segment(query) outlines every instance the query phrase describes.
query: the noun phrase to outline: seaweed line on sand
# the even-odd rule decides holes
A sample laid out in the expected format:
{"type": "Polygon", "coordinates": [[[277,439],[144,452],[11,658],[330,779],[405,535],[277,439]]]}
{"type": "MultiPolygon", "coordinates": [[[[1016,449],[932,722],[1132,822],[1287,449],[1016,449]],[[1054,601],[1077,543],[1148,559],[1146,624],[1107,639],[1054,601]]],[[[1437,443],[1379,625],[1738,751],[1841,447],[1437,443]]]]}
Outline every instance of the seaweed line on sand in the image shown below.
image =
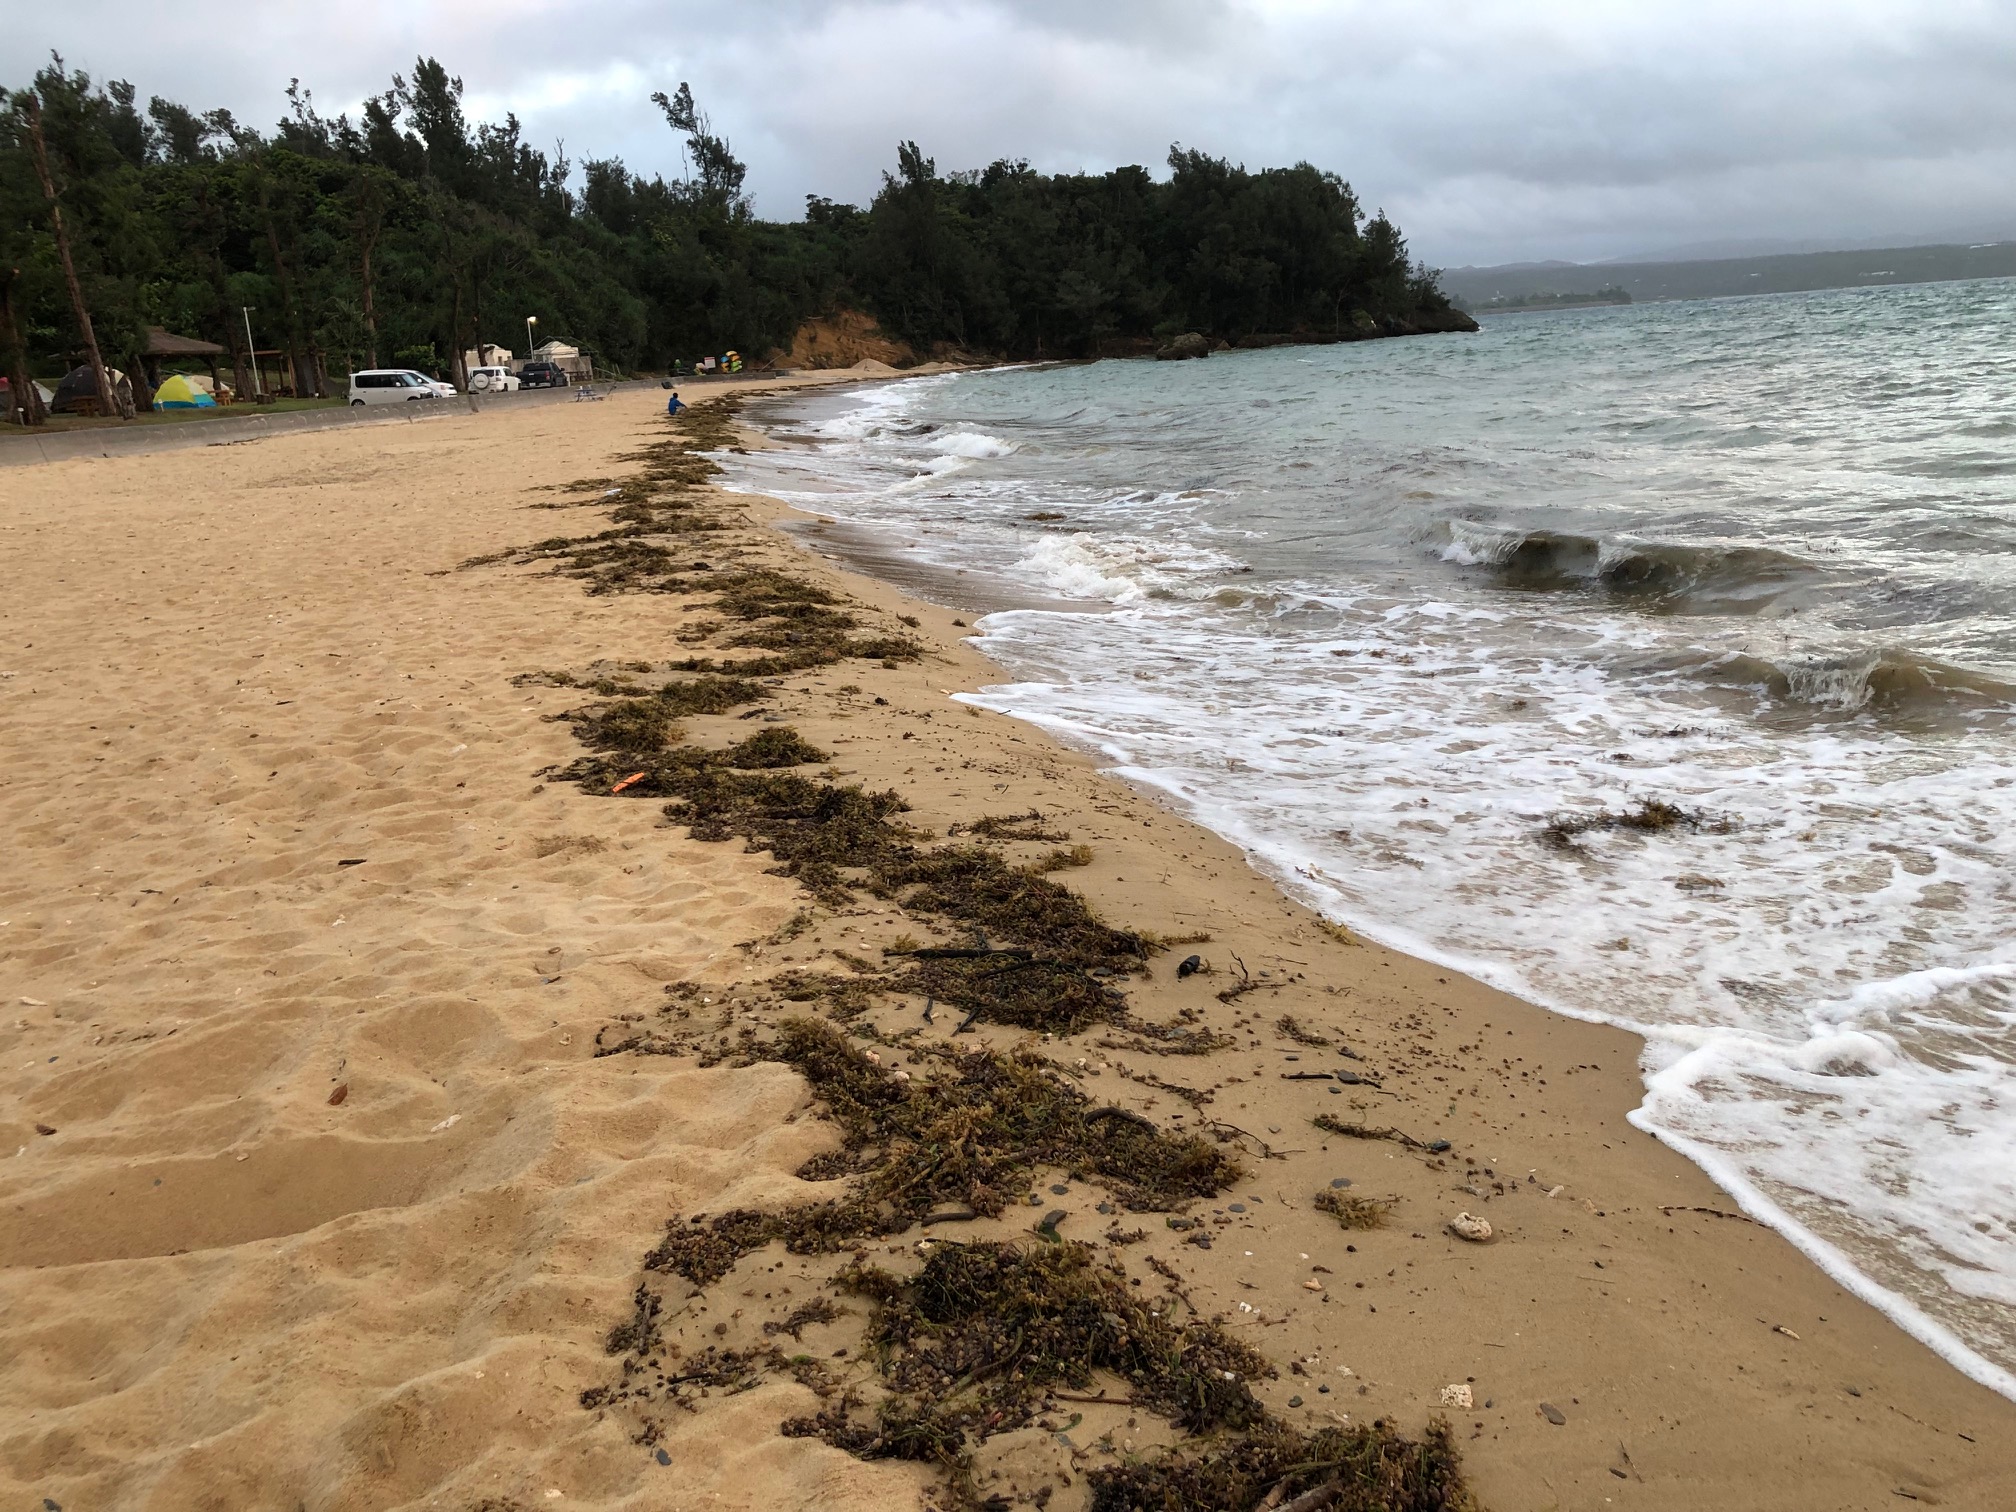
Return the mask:
{"type": "MultiPolygon", "coordinates": [[[[1183,1512],[1285,1505],[1356,1512],[1462,1512],[1472,1506],[1444,1424],[1409,1440],[1382,1421],[1300,1432],[1271,1417],[1249,1384],[1273,1371],[1264,1358],[1191,1309],[1179,1282],[1151,1295],[1112,1258],[1039,1224],[1034,1243],[924,1241],[899,1271],[868,1264],[863,1243],[929,1223],[1005,1214],[1045,1169],[1097,1184],[1128,1210],[1162,1211],[1227,1190],[1242,1168],[1218,1139],[1164,1130],[1138,1112],[1098,1104],[1039,1052],[909,1041],[920,1076],[885,1069],[860,1039],[889,1039],[859,1019],[876,997],[907,994],[976,1020],[1060,1035],[1107,1023],[1168,1054],[1215,1049],[1230,1041],[1189,1020],[1158,1027],[1131,1015],[1122,988],[1166,942],[1103,922],[1081,896],[1045,875],[1090,860],[1076,845],[1017,866],[1003,845],[1069,840],[1035,812],[979,822],[940,845],[904,821],[903,797],[800,771],[829,759],[788,726],[773,725],[719,750],[688,742],[682,722],[761,704],[770,690],[757,680],[853,658],[893,665],[924,654],[915,639],[866,627],[861,606],[773,568],[747,565],[750,546],[704,485],[715,466],[701,452],[733,443],[732,403],[715,402],[668,421],[672,435],[628,458],[637,473],[554,490],[565,499],[609,508],[613,528],[468,563],[543,564],[595,594],[655,592],[708,597],[712,619],[687,644],[724,636],[714,653],[523,679],[586,689],[601,700],[564,714],[585,754],[548,774],[593,794],[657,799],[699,841],[740,839],[827,908],[870,894],[922,925],[964,933],[965,946],[891,945],[881,964],[843,955],[851,976],[786,971],[762,989],[783,1002],[822,1005],[828,1017],[786,1017],[766,1040],[745,1024],[733,1052],[739,1061],[778,1060],[802,1074],[841,1143],[799,1169],[801,1180],[847,1186],[776,1210],[675,1215],[646,1260],[631,1312],[607,1337],[619,1376],[582,1394],[585,1408],[628,1413],[640,1445],[663,1436],[662,1410],[698,1411],[702,1399],[787,1375],[814,1393],[819,1410],[779,1426],[867,1458],[907,1459],[934,1466],[954,1507],[1002,1506],[977,1486],[974,1454],[989,1436],[1031,1424],[1059,1390],[1083,1391],[1102,1373],[1126,1381],[1129,1406],[1164,1417],[1183,1435],[1175,1448],[1084,1472],[1093,1512],[1183,1512]],[[845,1317],[830,1297],[776,1302],[758,1344],[690,1349],[666,1337],[668,1283],[708,1290],[771,1245],[802,1256],[850,1256],[824,1284],[866,1303],[870,1357],[840,1370],[778,1344],[845,1317]]],[[[596,1053],[691,1053],[691,1039],[632,1027],[596,1053]]],[[[676,983],[665,1012],[687,1021],[708,1000],[676,983]]],[[[722,1003],[713,1029],[726,1032],[737,1008],[722,1003]]]]}

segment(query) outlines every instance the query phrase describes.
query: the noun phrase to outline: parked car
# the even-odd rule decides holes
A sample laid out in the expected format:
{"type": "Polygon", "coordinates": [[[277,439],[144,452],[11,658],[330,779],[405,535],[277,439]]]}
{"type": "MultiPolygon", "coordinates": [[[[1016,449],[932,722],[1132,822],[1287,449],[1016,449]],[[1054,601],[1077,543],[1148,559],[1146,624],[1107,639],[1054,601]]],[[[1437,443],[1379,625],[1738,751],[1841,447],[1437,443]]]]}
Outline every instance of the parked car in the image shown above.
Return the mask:
{"type": "Polygon", "coordinates": [[[566,387],[571,381],[566,371],[555,363],[549,361],[529,362],[519,371],[518,380],[521,386],[526,388],[543,387],[566,387]]]}
{"type": "Polygon", "coordinates": [[[349,402],[353,406],[427,400],[454,395],[453,386],[440,384],[413,370],[377,369],[351,373],[349,381],[349,402]]]}
{"type": "Polygon", "coordinates": [[[472,368],[469,372],[469,388],[472,393],[490,392],[498,393],[515,391],[521,387],[520,379],[506,367],[500,366],[472,368]]]}

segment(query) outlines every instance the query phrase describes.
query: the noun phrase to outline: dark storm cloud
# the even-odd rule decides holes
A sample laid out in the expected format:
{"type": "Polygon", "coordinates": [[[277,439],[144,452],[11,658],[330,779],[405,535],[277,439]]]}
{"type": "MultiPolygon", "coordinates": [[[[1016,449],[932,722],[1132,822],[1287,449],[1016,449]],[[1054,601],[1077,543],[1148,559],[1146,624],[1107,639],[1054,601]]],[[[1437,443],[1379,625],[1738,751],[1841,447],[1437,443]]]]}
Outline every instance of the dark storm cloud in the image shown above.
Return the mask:
{"type": "Polygon", "coordinates": [[[915,138],[945,169],[1022,156],[1049,170],[1160,162],[1173,141],[1258,164],[1308,159],[1350,177],[1368,205],[1384,205],[1431,261],[1454,263],[1531,256],[1599,257],[1681,243],[1760,237],[1872,238],[2016,222],[2016,5],[1975,0],[1788,0],[1772,5],[1677,0],[1299,4],[1236,0],[971,0],[967,3],[672,5],[631,0],[551,5],[500,0],[483,5],[367,4],[265,7],[255,25],[232,32],[154,4],[41,7],[11,23],[0,53],[17,83],[52,46],[74,64],[198,106],[224,104],[263,126],[277,116],[285,81],[298,75],[326,110],[351,107],[423,52],[465,78],[472,115],[515,110],[539,143],[564,138],[572,157],[618,155],[642,170],[677,171],[677,148],[647,97],[686,78],[751,167],[750,182],[767,214],[792,215],[806,192],[864,201],[903,138],[915,138]]]}

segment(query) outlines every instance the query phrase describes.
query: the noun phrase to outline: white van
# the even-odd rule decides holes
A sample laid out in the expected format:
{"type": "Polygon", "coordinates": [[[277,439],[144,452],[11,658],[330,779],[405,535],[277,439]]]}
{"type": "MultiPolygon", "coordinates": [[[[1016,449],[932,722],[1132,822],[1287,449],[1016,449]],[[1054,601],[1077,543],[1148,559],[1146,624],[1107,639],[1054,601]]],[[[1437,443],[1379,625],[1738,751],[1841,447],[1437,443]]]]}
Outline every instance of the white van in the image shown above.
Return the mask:
{"type": "Polygon", "coordinates": [[[426,400],[454,395],[455,389],[412,370],[393,370],[379,369],[352,373],[349,382],[349,401],[352,406],[426,400]]]}
{"type": "Polygon", "coordinates": [[[510,368],[502,366],[488,366],[469,369],[469,386],[472,393],[484,392],[495,393],[514,392],[520,388],[519,380],[510,368]]]}

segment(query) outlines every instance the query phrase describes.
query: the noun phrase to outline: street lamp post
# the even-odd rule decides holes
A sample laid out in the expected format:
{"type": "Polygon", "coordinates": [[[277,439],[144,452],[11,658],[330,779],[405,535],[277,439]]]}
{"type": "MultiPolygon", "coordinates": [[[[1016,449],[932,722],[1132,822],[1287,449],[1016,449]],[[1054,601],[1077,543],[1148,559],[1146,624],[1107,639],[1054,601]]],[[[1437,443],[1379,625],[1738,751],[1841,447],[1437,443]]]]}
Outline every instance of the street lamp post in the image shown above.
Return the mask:
{"type": "Polygon", "coordinates": [[[263,389],[255,345],[249,320],[250,307],[241,307],[247,339],[247,353],[255,390],[255,396],[263,397],[263,389]]]}
{"type": "Polygon", "coordinates": [[[527,316],[526,320],[527,336],[527,346],[526,361],[532,360],[534,351],[534,328],[537,323],[537,316],[527,316]]]}

